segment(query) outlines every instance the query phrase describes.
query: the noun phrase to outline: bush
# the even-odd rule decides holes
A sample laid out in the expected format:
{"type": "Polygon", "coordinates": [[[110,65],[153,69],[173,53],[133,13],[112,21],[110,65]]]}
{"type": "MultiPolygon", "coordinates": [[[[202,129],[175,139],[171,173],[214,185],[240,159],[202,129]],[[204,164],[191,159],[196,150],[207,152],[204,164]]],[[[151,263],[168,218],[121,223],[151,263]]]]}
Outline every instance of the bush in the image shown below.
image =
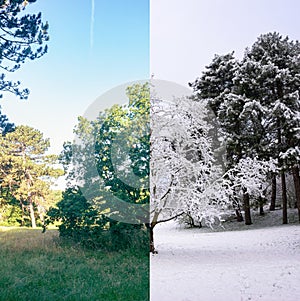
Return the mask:
{"type": "Polygon", "coordinates": [[[14,199],[4,200],[5,199],[0,199],[0,225],[5,226],[20,226],[22,222],[23,218],[22,217],[22,211],[20,207],[19,202],[14,199]]]}
{"type": "Polygon", "coordinates": [[[95,249],[101,249],[109,251],[116,251],[126,249],[131,249],[134,251],[144,251],[148,252],[149,239],[149,235],[148,231],[144,225],[134,225],[118,222],[110,219],[93,208],[84,197],[79,188],[69,188],[64,192],[62,200],[57,204],[57,208],[51,208],[48,212],[46,220],[46,224],[57,222],[60,222],[59,228],[60,236],[63,238],[71,240],[88,248],[95,249]]]}

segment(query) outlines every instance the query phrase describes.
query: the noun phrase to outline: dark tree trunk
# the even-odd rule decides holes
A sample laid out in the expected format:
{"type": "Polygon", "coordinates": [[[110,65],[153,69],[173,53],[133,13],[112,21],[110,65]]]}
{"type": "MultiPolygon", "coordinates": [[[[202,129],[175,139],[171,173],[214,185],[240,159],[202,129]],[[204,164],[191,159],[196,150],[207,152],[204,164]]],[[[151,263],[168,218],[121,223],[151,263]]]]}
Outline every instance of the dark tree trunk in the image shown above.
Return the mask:
{"type": "Polygon", "coordinates": [[[260,195],[259,200],[259,212],[260,216],[264,216],[264,200],[260,195]]]}
{"type": "Polygon", "coordinates": [[[161,212],[155,212],[152,220],[148,225],[150,238],[150,252],[154,254],[157,253],[155,249],[154,240],[154,227],[156,226],[158,219],[159,213],[161,212]]]}
{"type": "Polygon", "coordinates": [[[155,224],[154,226],[152,225],[149,226],[150,238],[150,252],[154,254],[158,253],[157,252],[155,249],[154,242],[154,228],[155,224]]]}
{"type": "Polygon", "coordinates": [[[287,204],[288,206],[287,197],[286,183],[285,172],[283,171],[281,171],[281,175],[282,191],[282,198],[283,216],[283,224],[287,224],[288,223],[287,212],[287,204]]]}
{"type": "Polygon", "coordinates": [[[184,214],[184,212],[181,212],[181,213],[166,219],[158,221],[158,217],[160,213],[161,212],[155,212],[154,216],[153,217],[152,222],[146,225],[149,229],[150,237],[150,252],[154,254],[157,254],[157,251],[155,250],[154,239],[154,227],[158,224],[163,222],[167,222],[171,220],[175,219],[184,214]]]}
{"type": "MultiPolygon", "coordinates": [[[[287,203],[288,205],[287,199],[287,195],[286,182],[285,173],[283,167],[284,167],[283,160],[280,158],[279,157],[278,164],[279,162],[279,167],[281,167],[281,171],[280,175],[281,177],[282,195],[282,205],[283,211],[282,209],[283,219],[283,224],[287,224],[288,223],[287,214],[287,203]]],[[[281,147],[282,145],[281,126],[280,120],[278,120],[278,146],[281,147]]]]}
{"type": "Polygon", "coordinates": [[[150,234],[150,252],[154,253],[154,237],[153,228],[151,227],[149,228],[150,234]]]}
{"type": "Polygon", "coordinates": [[[276,198],[276,175],[273,175],[272,182],[272,191],[271,198],[270,211],[274,211],[275,210],[276,198]]]}
{"type": "Polygon", "coordinates": [[[293,176],[295,189],[296,197],[296,202],[298,210],[298,214],[299,224],[300,222],[300,181],[299,170],[299,166],[297,165],[292,168],[292,170],[293,176]]]}
{"type": "Polygon", "coordinates": [[[250,198],[248,193],[246,192],[245,191],[243,197],[244,203],[245,219],[245,224],[247,225],[251,225],[252,223],[251,217],[250,204],[250,198]]]}
{"type": "Polygon", "coordinates": [[[244,220],[243,217],[242,213],[241,212],[240,208],[237,208],[235,211],[237,219],[238,222],[242,222],[244,220]]]}
{"type": "Polygon", "coordinates": [[[237,217],[237,222],[243,222],[244,218],[243,220],[243,215],[242,215],[240,206],[239,201],[236,200],[236,196],[235,196],[232,202],[233,206],[234,210],[235,208],[236,219],[237,217]]]}

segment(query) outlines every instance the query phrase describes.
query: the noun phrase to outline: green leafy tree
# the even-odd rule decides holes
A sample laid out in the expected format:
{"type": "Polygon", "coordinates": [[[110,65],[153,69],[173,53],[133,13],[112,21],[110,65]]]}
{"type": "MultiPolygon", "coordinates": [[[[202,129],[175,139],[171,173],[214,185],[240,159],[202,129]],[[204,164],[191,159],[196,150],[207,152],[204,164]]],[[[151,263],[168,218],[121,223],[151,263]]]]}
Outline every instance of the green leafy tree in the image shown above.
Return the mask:
{"type": "Polygon", "coordinates": [[[105,119],[101,118],[98,123],[99,129],[96,138],[96,144],[95,148],[97,155],[96,159],[98,172],[104,183],[105,187],[109,187],[110,191],[124,201],[131,203],[149,203],[149,191],[147,187],[149,181],[150,135],[145,129],[149,120],[150,103],[149,98],[149,88],[146,83],[145,85],[135,85],[127,88],[127,95],[129,99],[129,103],[128,107],[115,106],[108,110],[105,119]]]}
{"type": "Polygon", "coordinates": [[[19,81],[15,82],[6,79],[6,75],[19,69],[23,63],[29,60],[33,60],[42,57],[47,51],[47,45],[43,47],[43,43],[49,39],[48,32],[48,23],[42,23],[41,17],[41,13],[35,14],[24,14],[23,12],[28,4],[33,4],[37,0],[0,0],[0,66],[4,73],[0,74],[0,91],[9,92],[13,93],[22,99],[26,99],[29,93],[29,89],[19,89],[20,83],[19,81]]]}
{"type": "Polygon", "coordinates": [[[127,88],[128,104],[123,106],[116,105],[99,114],[95,121],[89,121],[85,118],[79,116],[79,121],[74,131],[78,139],[73,144],[65,143],[60,159],[68,172],[69,186],[57,208],[49,212],[50,216],[62,221],[60,228],[60,234],[75,237],[81,237],[82,242],[93,241],[93,246],[107,247],[114,249],[128,247],[142,241],[148,248],[148,242],[146,226],[149,214],[148,207],[150,195],[149,186],[150,134],[147,130],[150,119],[150,93],[148,84],[137,84],[127,88]],[[134,218],[134,224],[125,223],[126,215],[134,218]],[[70,206],[81,208],[75,216],[70,206]],[[139,211],[133,206],[126,206],[126,204],[139,205],[139,211]]]}

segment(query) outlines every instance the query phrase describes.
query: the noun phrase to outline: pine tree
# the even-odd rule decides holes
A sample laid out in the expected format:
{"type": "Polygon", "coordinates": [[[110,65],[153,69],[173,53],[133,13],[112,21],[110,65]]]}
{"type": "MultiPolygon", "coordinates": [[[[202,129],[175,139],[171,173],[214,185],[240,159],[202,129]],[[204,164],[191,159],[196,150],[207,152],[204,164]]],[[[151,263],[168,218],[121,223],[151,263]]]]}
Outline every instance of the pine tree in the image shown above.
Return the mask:
{"type": "Polygon", "coordinates": [[[62,170],[52,167],[56,160],[56,156],[50,155],[46,155],[45,153],[49,146],[49,140],[43,138],[43,134],[39,131],[28,126],[17,126],[14,131],[1,138],[1,143],[0,168],[1,187],[7,188],[9,192],[15,199],[19,201],[24,217],[29,212],[32,228],[36,227],[36,208],[41,218],[47,199],[51,193],[50,189],[51,179],[62,175],[62,170]]]}
{"type": "MultiPolygon", "coordinates": [[[[259,105],[241,94],[237,84],[238,74],[241,68],[240,63],[233,57],[233,53],[222,56],[216,55],[212,63],[207,68],[203,75],[190,85],[194,90],[198,97],[207,100],[209,105],[215,114],[220,128],[222,129],[226,144],[226,166],[227,170],[237,165],[241,159],[246,158],[250,156],[254,158],[257,151],[253,149],[259,144],[259,138],[254,138],[253,132],[261,128],[258,124],[257,120],[257,116],[253,116],[253,108],[260,109],[259,105]]],[[[250,199],[247,191],[245,190],[242,200],[245,213],[245,224],[252,224],[250,212],[250,199]]],[[[237,217],[242,220],[240,212],[240,203],[237,197],[233,197],[233,205],[236,209],[237,217]]]]}
{"type": "Polygon", "coordinates": [[[8,117],[6,115],[2,114],[1,109],[1,105],[0,108],[0,135],[4,136],[5,135],[8,133],[13,131],[15,126],[14,125],[14,124],[9,122],[8,117]]]}
{"type": "MultiPolygon", "coordinates": [[[[293,170],[298,205],[300,204],[299,161],[299,106],[300,62],[299,58],[300,52],[299,42],[289,41],[288,37],[284,38],[277,33],[269,33],[260,36],[250,49],[246,49],[244,57],[240,62],[235,61],[233,55],[216,56],[211,65],[209,65],[203,75],[190,85],[194,88],[195,93],[208,100],[224,130],[227,146],[228,164],[233,166],[238,163],[241,158],[256,157],[262,160],[267,160],[271,158],[277,160],[283,186],[285,187],[285,170],[293,170]],[[226,76],[224,70],[228,71],[226,76]]],[[[286,208],[287,200],[285,188],[283,190],[283,213],[284,223],[287,222],[286,208]]],[[[272,210],[274,206],[276,183],[276,174],[273,174],[272,210]]],[[[248,196],[243,198],[248,204],[248,196]]]]}
{"type": "Polygon", "coordinates": [[[13,93],[22,99],[26,99],[29,93],[28,89],[20,90],[20,81],[14,82],[6,79],[6,75],[19,69],[23,63],[29,60],[33,60],[42,57],[47,51],[47,46],[42,46],[44,42],[49,40],[47,31],[49,27],[47,23],[43,24],[41,18],[41,13],[35,14],[22,14],[28,4],[36,3],[36,0],[0,0],[0,67],[5,73],[0,74],[0,91],[13,93]]]}
{"type": "MultiPolygon", "coordinates": [[[[283,38],[281,35],[275,32],[261,35],[253,45],[251,49],[247,50],[243,61],[244,71],[250,66],[253,72],[248,76],[250,72],[241,72],[242,92],[250,98],[259,101],[264,110],[264,121],[263,119],[265,133],[264,138],[264,149],[261,151],[266,155],[272,156],[278,160],[278,165],[282,184],[283,216],[283,223],[287,223],[287,200],[285,180],[285,171],[293,169],[293,173],[298,204],[300,204],[299,179],[299,170],[297,173],[297,168],[299,164],[299,131],[300,119],[299,115],[300,109],[299,93],[300,81],[300,46],[299,42],[290,41],[288,37],[283,38]]],[[[300,219],[300,208],[299,210],[299,221],[300,219]]]]}

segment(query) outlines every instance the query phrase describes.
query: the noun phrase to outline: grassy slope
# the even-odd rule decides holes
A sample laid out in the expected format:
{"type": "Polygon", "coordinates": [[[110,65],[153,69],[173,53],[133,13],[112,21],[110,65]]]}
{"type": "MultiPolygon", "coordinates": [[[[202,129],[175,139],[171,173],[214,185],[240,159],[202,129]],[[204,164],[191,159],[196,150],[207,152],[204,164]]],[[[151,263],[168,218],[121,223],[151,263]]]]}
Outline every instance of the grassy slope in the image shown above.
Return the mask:
{"type": "Polygon", "coordinates": [[[51,300],[103,300],[138,301],[149,300],[149,259],[147,254],[134,254],[128,251],[124,252],[108,253],[89,251],[73,246],[64,246],[59,243],[57,230],[50,230],[42,235],[41,230],[23,229],[0,229],[0,300],[6,301],[13,300],[18,301],[51,300]]]}

